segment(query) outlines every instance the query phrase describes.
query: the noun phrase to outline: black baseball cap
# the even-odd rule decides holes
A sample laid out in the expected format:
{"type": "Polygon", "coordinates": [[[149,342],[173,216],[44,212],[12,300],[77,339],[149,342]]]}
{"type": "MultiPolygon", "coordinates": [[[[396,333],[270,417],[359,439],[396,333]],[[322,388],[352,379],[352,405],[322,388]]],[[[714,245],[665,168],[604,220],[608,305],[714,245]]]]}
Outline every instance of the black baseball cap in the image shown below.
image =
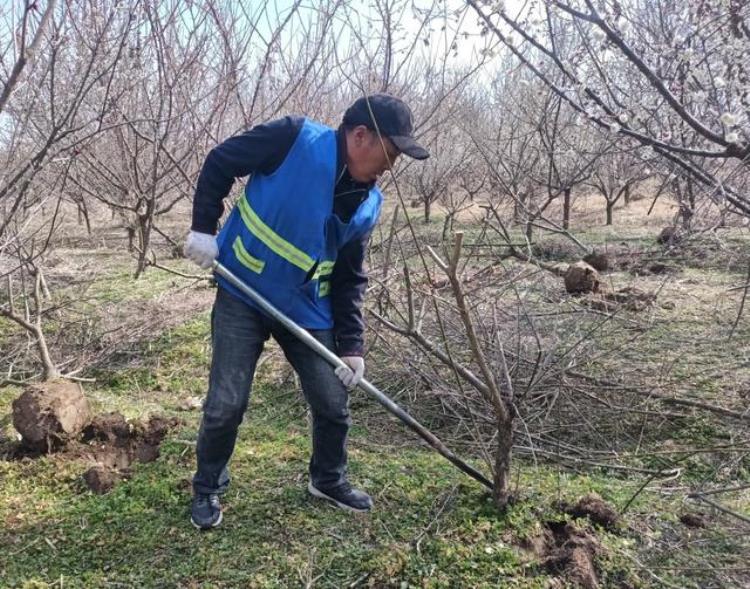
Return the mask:
{"type": "Polygon", "coordinates": [[[415,159],[422,160],[429,157],[429,152],[417,142],[413,135],[413,118],[410,108],[400,99],[388,94],[379,93],[357,99],[346,111],[341,124],[349,127],[364,125],[373,130],[379,130],[382,135],[386,137],[403,153],[415,159]]]}

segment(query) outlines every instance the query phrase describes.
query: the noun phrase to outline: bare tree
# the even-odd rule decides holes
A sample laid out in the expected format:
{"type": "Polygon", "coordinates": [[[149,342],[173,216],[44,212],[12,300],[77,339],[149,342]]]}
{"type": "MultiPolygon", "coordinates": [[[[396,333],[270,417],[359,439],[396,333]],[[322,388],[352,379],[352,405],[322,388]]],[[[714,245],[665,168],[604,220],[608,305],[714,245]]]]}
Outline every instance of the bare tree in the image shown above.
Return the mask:
{"type": "Polygon", "coordinates": [[[72,163],[84,143],[101,132],[104,108],[89,109],[89,99],[108,95],[108,82],[121,57],[121,35],[128,24],[116,18],[119,11],[114,3],[94,6],[86,2],[66,3],[58,7],[54,1],[41,6],[36,2],[23,2],[3,14],[3,25],[9,34],[3,37],[17,43],[11,51],[3,52],[3,59],[13,58],[13,65],[3,62],[3,70],[9,73],[4,85],[1,115],[4,121],[3,152],[4,172],[0,181],[0,206],[2,213],[0,224],[0,265],[6,285],[0,304],[0,314],[13,321],[29,334],[36,347],[43,379],[55,378],[61,372],[46,341],[43,323],[48,314],[52,295],[44,277],[44,257],[59,222],[59,214],[72,163]],[[83,31],[74,17],[79,12],[95,12],[101,16],[97,27],[83,31]],[[17,22],[13,15],[22,15],[17,22]]]}
{"type": "Polygon", "coordinates": [[[640,183],[649,177],[648,169],[645,163],[633,153],[632,150],[611,150],[603,155],[590,180],[587,184],[591,186],[606,200],[606,225],[613,225],[613,209],[620,199],[629,200],[631,191],[640,183]]]}
{"type": "Polygon", "coordinates": [[[669,2],[605,2],[596,4],[590,0],[579,3],[549,0],[540,9],[512,13],[500,4],[486,7],[473,0],[467,0],[486,28],[498,39],[539,79],[575,110],[599,127],[613,131],[650,148],[702,184],[713,199],[726,202],[745,213],[750,213],[750,199],[731,185],[736,168],[721,168],[721,161],[734,160],[743,166],[750,153],[750,144],[743,129],[747,124],[748,81],[744,61],[750,39],[741,3],[730,0],[714,3],[699,1],[688,3],[684,10],[676,11],[669,2]],[[692,134],[690,146],[663,131],[665,125],[692,134]],[[696,109],[686,96],[695,96],[695,91],[700,92],[702,108],[696,109]],[[558,75],[554,79],[540,66],[540,62],[554,69],[558,75]],[[561,43],[565,36],[575,36],[577,43],[561,43]],[[683,62],[688,64],[687,70],[679,65],[683,62]]]}

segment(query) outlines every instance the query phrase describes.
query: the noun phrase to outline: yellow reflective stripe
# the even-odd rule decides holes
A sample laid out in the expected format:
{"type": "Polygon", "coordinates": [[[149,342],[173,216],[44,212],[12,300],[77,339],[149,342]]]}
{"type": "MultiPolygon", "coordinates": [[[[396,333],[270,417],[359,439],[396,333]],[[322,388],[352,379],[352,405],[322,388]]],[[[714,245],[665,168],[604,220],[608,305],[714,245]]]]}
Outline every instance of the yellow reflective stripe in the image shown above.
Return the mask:
{"type": "Polygon", "coordinates": [[[324,261],[319,264],[313,277],[314,280],[320,277],[330,275],[332,272],[334,267],[335,261],[324,261]]]}
{"type": "Polygon", "coordinates": [[[330,292],[330,282],[327,281],[319,283],[319,289],[318,293],[320,297],[327,296],[330,292]]]}
{"type": "Polygon", "coordinates": [[[245,266],[257,273],[261,273],[264,267],[265,262],[256,258],[247,252],[242,242],[240,237],[237,237],[233,244],[233,250],[238,260],[245,266]]]}
{"type": "Polygon", "coordinates": [[[258,215],[254,212],[247,201],[245,195],[237,202],[241,216],[248,230],[274,252],[289,262],[308,273],[314,265],[315,260],[281,237],[262,221],[258,215]]]}

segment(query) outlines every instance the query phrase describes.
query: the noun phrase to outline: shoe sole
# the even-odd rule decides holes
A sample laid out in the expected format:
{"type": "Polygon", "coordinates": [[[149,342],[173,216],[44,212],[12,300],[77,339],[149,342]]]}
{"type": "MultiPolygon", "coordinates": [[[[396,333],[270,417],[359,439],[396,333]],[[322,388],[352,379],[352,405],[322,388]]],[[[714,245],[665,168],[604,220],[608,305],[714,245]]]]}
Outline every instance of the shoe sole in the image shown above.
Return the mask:
{"type": "Polygon", "coordinates": [[[208,530],[217,527],[222,522],[223,518],[223,514],[220,510],[219,517],[215,523],[209,526],[201,526],[196,523],[193,519],[191,516],[191,524],[196,528],[200,530],[208,530]]]}
{"type": "Polygon", "coordinates": [[[370,512],[372,508],[362,509],[358,509],[344,503],[340,502],[319,490],[310,483],[308,483],[308,492],[315,497],[325,500],[344,510],[356,513],[366,513],[370,512]]]}

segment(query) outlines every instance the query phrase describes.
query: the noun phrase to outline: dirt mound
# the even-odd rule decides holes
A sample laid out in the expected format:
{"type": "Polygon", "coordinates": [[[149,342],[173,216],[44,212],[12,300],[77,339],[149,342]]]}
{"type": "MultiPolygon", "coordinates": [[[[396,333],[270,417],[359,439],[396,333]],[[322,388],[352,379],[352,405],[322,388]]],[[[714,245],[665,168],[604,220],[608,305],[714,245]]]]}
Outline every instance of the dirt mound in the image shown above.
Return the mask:
{"type": "Polygon", "coordinates": [[[160,454],[160,445],[169,430],[181,424],[180,419],[152,416],[145,422],[128,422],[119,412],[96,415],[83,433],[83,443],[77,451],[96,464],[84,476],[84,481],[94,492],[103,493],[108,491],[129,473],[130,466],[135,462],[144,463],[156,461],[160,454]]]}
{"type": "Polygon", "coordinates": [[[23,444],[30,448],[49,451],[62,446],[68,441],[76,438],[90,419],[89,405],[79,384],[65,381],[54,381],[30,385],[12,404],[12,413],[13,425],[22,437],[23,444]]]}
{"type": "Polygon", "coordinates": [[[49,385],[44,385],[45,395],[41,399],[36,389],[27,391],[14,402],[14,424],[18,421],[17,429],[24,435],[24,440],[15,446],[8,455],[14,459],[32,459],[52,450],[74,459],[83,459],[92,465],[82,477],[86,485],[96,493],[106,493],[123,479],[129,477],[131,464],[153,462],[159,457],[161,443],[170,430],[182,424],[182,420],[154,415],[144,421],[129,422],[118,412],[99,414],[89,419],[87,404],[83,405],[85,398],[72,395],[67,387],[52,387],[53,394],[49,392],[49,385]],[[83,428],[83,420],[80,416],[85,413],[87,423],[83,428]]]}
{"type": "Polygon", "coordinates": [[[113,442],[119,439],[124,439],[129,437],[131,432],[131,427],[127,422],[123,415],[116,412],[95,415],[91,422],[83,431],[83,439],[87,441],[95,439],[103,441],[113,442]]]}
{"type": "Polygon", "coordinates": [[[613,507],[607,503],[596,493],[590,493],[580,498],[575,505],[566,507],[565,511],[574,517],[580,518],[584,517],[589,519],[592,522],[608,529],[613,529],[618,519],[617,513],[613,507]]]}
{"type": "Polygon", "coordinates": [[[586,262],[581,261],[570,265],[564,276],[564,280],[566,291],[572,294],[577,294],[593,292],[599,292],[601,285],[601,281],[598,272],[586,262]]]}
{"type": "Polygon", "coordinates": [[[545,523],[543,533],[525,542],[525,547],[533,552],[539,559],[543,567],[551,573],[563,577],[566,583],[572,586],[588,589],[595,589],[600,586],[594,560],[602,551],[601,545],[595,535],[589,531],[580,528],[571,522],[561,521],[550,521],[545,523]]]}
{"type": "Polygon", "coordinates": [[[599,272],[605,272],[609,270],[610,266],[609,258],[606,254],[595,251],[583,257],[582,261],[586,263],[599,272]]]}

